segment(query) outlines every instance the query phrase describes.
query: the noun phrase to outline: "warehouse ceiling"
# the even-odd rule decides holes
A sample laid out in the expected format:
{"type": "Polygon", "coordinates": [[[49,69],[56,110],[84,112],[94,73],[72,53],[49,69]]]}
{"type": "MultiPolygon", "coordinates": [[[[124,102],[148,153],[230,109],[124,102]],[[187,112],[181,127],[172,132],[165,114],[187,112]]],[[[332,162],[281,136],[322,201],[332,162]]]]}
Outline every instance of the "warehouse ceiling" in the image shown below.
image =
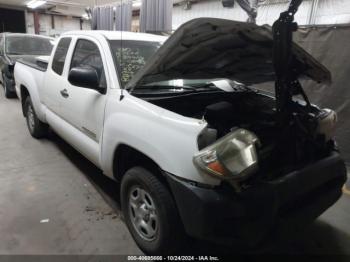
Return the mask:
{"type": "MultiPolygon", "coordinates": [[[[113,3],[121,2],[124,0],[47,0],[47,5],[56,4],[58,4],[70,6],[96,6],[108,4],[113,3]]],[[[0,0],[0,4],[4,5],[8,5],[25,7],[28,2],[30,2],[30,0],[0,0]]],[[[182,2],[185,0],[173,0],[175,4],[176,3],[182,2]]],[[[135,2],[139,2],[142,0],[132,0],[135,2]]]]}
{"type": "MultiPolygon", "coordinates": [[[[127,0],[46,0],[45,4],[37,8],[37,10],[46,11],[46,12],[64,14],[62,15],[78,16],[82,16],[85,12],[85,8],[88,7],[98,6],[121,2],[127,0]]],[[[26,9],[27,5],[31,0],[0,0],[0,6],[6,7],[21,8],[26,9]]],[[[139,9],[141,0],[132,0],[135,4],[133,9],[139,9]]],[[[184,0],[173,0],[175,4],[186,1],[184,0]]],[[[193,2],[198,2],[198,0],[190,0],[193,2]]],[[[27,10],[31,10],[30,8],[27,10]]],[[[36,0],[34,1],[40,1],[36,0]]]]}
{"type": "MultiPolygon", "coordinates": [[[[85,8],[90,7],[115,3],[122,1],[123,0],[46,0],[45,4],[37,8],[37,10],[43,10],[55,13],[58,13],[66,15],[80,16],[85,13],[85,8]]],[[[5,7],[22,8],[24,9],[27,8],[27,4],[32,0],[0,0],[0,5],[5,7]]],[[[28,10],[32,10],[29,7],[28,10]]]]}
{"type": "MultiPolygon", "coordinates": [[[[47,6],[54,5],[75,6],[87,6],[104,5],[106,4],[120,2],[121,0],[70,0],[47,0],[47,4],[44,5],[47,6]]],[[[29,0],[0,0],[0,4],[7,5],[25,7],[31,1],[29,0]]]]}

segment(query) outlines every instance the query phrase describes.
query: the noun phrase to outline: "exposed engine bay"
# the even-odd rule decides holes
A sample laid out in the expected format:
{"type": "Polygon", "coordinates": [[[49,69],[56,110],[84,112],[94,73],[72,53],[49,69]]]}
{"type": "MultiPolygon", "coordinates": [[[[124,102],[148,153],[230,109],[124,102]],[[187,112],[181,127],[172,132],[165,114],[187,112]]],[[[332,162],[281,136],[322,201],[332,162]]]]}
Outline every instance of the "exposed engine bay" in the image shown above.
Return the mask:
{"type": "Polygon", "coordinates": [[[170,46],[159,50],[162,55],[156,56],[130,84],[135,95],[143,98],[149,102],[184,116],[204,120],[209,124],[198,137],[198,153],[193,156],[193,163],[199,171],[230,182],[237,191],[257,180],[273,180],[280,176],[302,168],[330,155],[336,149],[333,135],[337,118],[334,111],[327,109],[321,109],[311,104],[299,81],[302,76],[318,82],[327,82],[331,80],[331,73],[310,55],[293,43],[293,34],[298,27],[294,20],[294,16],[303,0],[292,0],[287,11],[281,13],[279,19],[272,25],[272,38],[268,37],[261,29],[249,29],[247,25],[225,24],[212,20],[211,27],[200,30],[202,23],[192,25],[199,31],[194,34],[185,27],[175,36],[169,39],[170,46]],[[183,80],[223,79],[244,83],[238,88],[231,85],[232,90],[212,89],[214,82],[207,82],[203,85],[173,86],[161,82],[178,79],[183,80]],[[274,96],[258,90],[245,87],[254,84],[267,83],[274,80],[274,96]],[[235,47],[243,40],[246,42],[243,49],[235,47]],[[143,91],[153,89],[159,91],[148,94],[143,91]],[[241,27],[246,27],[245,36],[239,31],[241,27]],[[235,37],[229,40],[228,36],[235,37]]]}
{"type": "Polygon", "coordinates": [[[163,98],[153,98],[147,101],[184,116],[203,119],[208,123],[208,128],[198,137],[198,146],[201,150],[228,134],[238,129],[245,129],[255,134],[259,139],[259,145],[256,145],[259,159],[259,172],[261,176],[251,176],[267,179],[272,179],[302,167],[329,155],[335,146],[332,138],[335,127],[336,115],[332,110],[319,108],[313,105],[307,105],[304,101],[294,100],[293,105],[293,120],[281,131],[276,124],[277,118],[275,98],[267,93],[246,88],[233,92],[205,92],[186,94],[163,98]]]}

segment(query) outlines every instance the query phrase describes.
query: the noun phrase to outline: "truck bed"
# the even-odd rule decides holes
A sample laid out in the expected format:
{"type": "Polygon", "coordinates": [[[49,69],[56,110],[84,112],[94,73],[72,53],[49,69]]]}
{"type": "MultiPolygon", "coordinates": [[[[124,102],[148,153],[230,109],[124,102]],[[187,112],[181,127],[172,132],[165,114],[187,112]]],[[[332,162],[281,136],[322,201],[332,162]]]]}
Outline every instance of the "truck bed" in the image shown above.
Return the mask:
{"type": "Polygon", "coordinates": [[[30,95],[35,110],[40,120],[44,121],[45,120],[41,102],[40,91],[44,84],[44,80],[45,76],[48,66],[48,57],[36,57],[34,58],[29,58],[18,60],[15,65],[14,74],[14,78],[16,83],[15,87],[17,95],[22,101],[22,107],[24,104],[25,100],[23,100],[21,92],[22,88],[26,89],[30,95]]]}
{"type": "Polygon", "coordinates": [[[19,59],[17,62],[21,63],[33,68],[44,72],[47,70],[49,57],[47,56],[41,56],[37,57],[30,57],[19,59]]]}

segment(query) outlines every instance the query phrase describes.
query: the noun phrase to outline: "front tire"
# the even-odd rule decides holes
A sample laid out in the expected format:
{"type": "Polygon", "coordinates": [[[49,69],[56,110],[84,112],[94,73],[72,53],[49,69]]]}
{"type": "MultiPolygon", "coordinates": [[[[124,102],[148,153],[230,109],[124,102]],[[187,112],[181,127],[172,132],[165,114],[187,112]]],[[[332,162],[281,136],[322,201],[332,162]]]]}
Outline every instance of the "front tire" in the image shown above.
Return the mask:
{"type": "Polygon", "coordinates": [[[45,137],[47,133],[48,129],[48,125],[42,122],[38,119],[36,114],[30,97],[28,96],[25,101],[24,110],[28,129],[32,137],[39,139],[45,137]]]}
{"type": "Polygon", "coordinates": [[[127,171],[122,180],[121,187],[121,205],[127,226],[139,248],[146,254],[155,255],[173,254],[181,249],[186,237],[175,203],[167,187],[152,173],[142,167],[134,167],[127,171]]]}

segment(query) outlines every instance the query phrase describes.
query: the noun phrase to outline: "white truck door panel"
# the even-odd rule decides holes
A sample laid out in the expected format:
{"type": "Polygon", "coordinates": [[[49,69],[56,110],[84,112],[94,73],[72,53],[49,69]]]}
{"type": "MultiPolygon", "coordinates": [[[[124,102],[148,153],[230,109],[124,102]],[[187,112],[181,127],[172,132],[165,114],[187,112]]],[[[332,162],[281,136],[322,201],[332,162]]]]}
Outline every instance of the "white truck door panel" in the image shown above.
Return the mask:
{"type": "Polygon", "coordinates": [[[62,112],[62,116],[67,122],[75,127],[95,141],[99,143],[103,126],[104,110],[106,102],[106,96],[97,92],[97,91],[74,86],[69,84],[68,89],[69,96],[63,105],[62,112]]]}
{"type": "MultiPolygon", "coordinates": [[[[68,76],[63,82],[67,90],[69,97],[67,97],[62,105],[62,116],[65,120],[97,143],[99,143],[101,138],[103,126],[104,114],[106,102],[106,95],[102,94],[95,90],[72,85],[68,80],[68,76]]],[[[78,39],[76,42],[69,69],[76,67],[91,67],[95,69],[100,80],[100,87],[108,88],[104,70],[103,61],[98,43],[90,39],[78,39]]]]}
{"type": "Polygon", "coordinates": [[[61,92],[65,87],[63,83],[64,76],[63,75],[67,55],[70,45],[72,39],[69,37],[65,37],[60,40],[55,51],[55,52],[51,66],[47,71],[47,75],[45,81],[42,92],[44,95],[43,99],[45,104],[49,110],[60,116],[61,116],[61,106],[62,102],[66,99],[62,96],[61,92]]]}

